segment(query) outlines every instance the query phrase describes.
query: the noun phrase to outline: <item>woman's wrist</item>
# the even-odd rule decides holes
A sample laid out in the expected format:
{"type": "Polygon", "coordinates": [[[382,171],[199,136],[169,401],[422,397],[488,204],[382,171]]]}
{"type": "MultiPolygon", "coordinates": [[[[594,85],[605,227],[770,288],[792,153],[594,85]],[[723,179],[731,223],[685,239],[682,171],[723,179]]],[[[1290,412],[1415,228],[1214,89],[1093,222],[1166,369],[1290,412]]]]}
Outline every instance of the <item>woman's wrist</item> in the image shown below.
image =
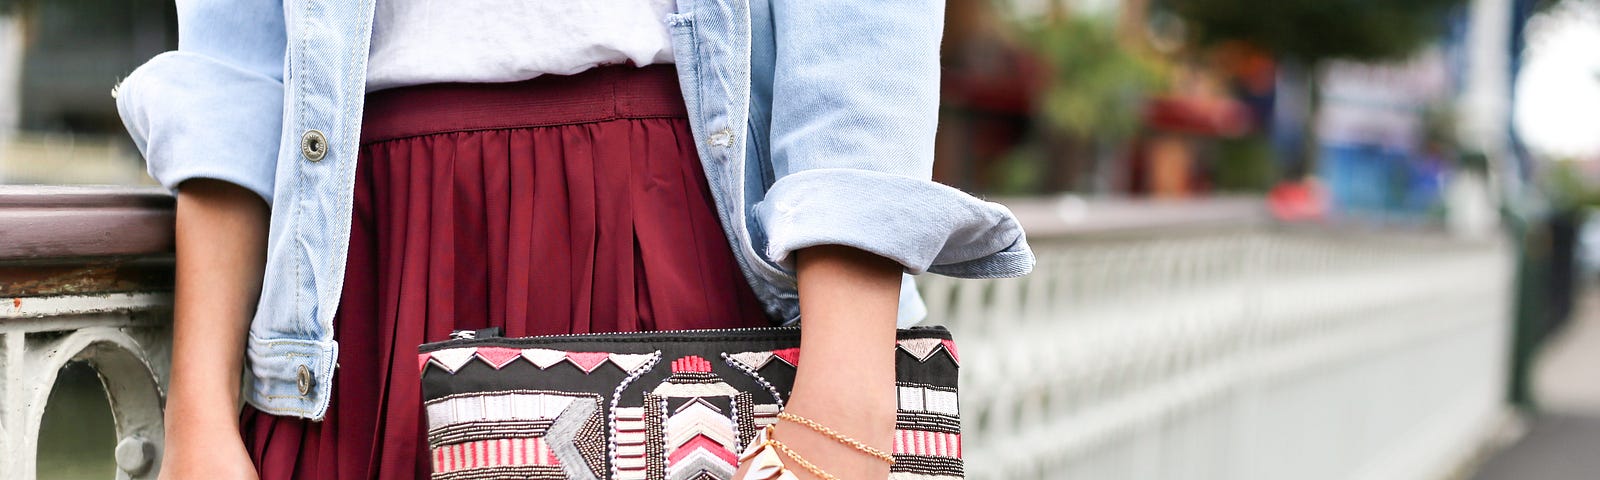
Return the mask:
{"type": "Polygon", "coordinates": [[[164,418],[167,437],[196,438],[239,438],[239,415],[237,393],[231,396],[217,393],[192,392],[187,394],[169,396],[164,418]]]}
{"type": "MultiPolygon", "coordinates": [[[[895,320],[897,311],[902,268],[897,263],[858,249],[826,244],[796,252],[802,317],[800,357],[792,394],[784,410],[811,420],[840,435],[885,453],[892,450],[896,406],[894,376],[895,320]]],[[[887,478],[889,463],[846,442],[791,421],[780,421],[774,429],[774,439],[832,477],[848,479],[887,478]]],[[[783,462],[802,479],[818,478],[800,463],[788,457],[783,462]]]]}
{"type": "Polygon", "coordinates": [[[814,420],[843,434],[865,441],[876,438],[892,439],[893,427],[896,416],[896,407],[892,383],[890,388],[859,388],[846,384],[827,385],[821,389],[811,390],[796,388],[790,400],[785,407],[785,411],[814,420]]]}

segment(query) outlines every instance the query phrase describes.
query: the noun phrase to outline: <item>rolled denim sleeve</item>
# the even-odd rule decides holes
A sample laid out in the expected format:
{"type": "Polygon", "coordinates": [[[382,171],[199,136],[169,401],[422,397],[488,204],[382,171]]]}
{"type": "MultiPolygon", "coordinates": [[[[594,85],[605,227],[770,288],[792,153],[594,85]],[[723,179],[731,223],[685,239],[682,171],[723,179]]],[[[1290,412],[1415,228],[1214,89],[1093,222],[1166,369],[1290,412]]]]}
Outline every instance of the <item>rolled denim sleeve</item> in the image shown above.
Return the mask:
{"type": "Polygon", "coordinates": [[[859,248],[901,263],[912,274],[927,272],[970,278],[1006,277],[1027,274],[1035,263],[1021,227],[1008,208],[931,181],[939,92],[939,50],[944,4],[942,0],[901,0],[869,2],[850,0],[812,0],[804,2],[772,2],[776,51],[770,150],[774,182],[753,212],[766,237],[767,257],[782,266],[792,268],[790,253],[813,245],[836,244],[859,248]]]}
{"type": "Polygon", "coordinates": [[[155,56],[126,77],[114,90],[120,117],[146,162],[151,176],[171,190],[187,179],[204,178],[223,180],[245,187],[271,202],[283,120],[283,63],[286,33],[281,1],[180,0],[177,4],[179,27],[179,49],[155,56]]]}

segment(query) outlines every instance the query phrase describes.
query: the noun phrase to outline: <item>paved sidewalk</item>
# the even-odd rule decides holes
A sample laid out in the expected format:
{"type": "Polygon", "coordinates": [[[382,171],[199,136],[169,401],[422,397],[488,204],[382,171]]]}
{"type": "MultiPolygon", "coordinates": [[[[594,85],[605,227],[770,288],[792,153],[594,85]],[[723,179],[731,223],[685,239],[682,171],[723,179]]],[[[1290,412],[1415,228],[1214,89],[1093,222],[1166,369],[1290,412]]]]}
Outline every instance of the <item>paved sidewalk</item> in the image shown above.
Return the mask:
{"type": "Polygon", "coordinates": [[[1528,433],[1521,441],[1491,458],[1478,472],[1475,480],[1589,480],[1600,479],[1600,415],[1551,413],[1542,415],[1530,422],[1528,433]]]}
{"type": "MultiPolygon", "coordinates": [[[[1582,298],[1566,331],[1559,332],[1536,361],[1533,383],[1537,401],[1543,410],[1554,412],[1584,413],[1600,416],[1600,287],[1590,289],[1582,298]]],[[[1593,478],[1600,479],[1599,471],[1593,478]]]]}
{"type": "Polygon", "coordinates": [[[1567,330],[1558,334],[1537,361],[1534,381],[1536,394],[1543,411],[1529,422],[1527,434],[1519,442],[1494,456],[1478,471],[1475,480],[1600,480],[1600,292],[1592,291],[1587,293],[1567,330]]]}

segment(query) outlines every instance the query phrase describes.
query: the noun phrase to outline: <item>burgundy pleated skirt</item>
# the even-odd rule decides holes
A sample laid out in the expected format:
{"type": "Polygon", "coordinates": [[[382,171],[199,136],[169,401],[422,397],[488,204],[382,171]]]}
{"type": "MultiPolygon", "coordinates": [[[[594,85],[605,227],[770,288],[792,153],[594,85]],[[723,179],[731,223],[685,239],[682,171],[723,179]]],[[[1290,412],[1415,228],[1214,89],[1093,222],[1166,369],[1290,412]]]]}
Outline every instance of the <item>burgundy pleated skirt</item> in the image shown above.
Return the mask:
{"type": "Polygon", "coordinates": [[[446,339],[452,330],[503,326],[509,336],[665,329],[726,328],[768,325],[762,309],[739,270],[723,234],[698,158],[673,67],[669,66],[603,67],[572,76],[548,76],[507,84],[436,84],[374,92],[368,96],[357,168],[349,256],[341,302],[334,320],[340,351],[328,416],[320,422],[270,415],[247,407],[242,418],[243,438],[262,479],[425,479],[429,470],[416,357],[418,344],[446,339]]]}

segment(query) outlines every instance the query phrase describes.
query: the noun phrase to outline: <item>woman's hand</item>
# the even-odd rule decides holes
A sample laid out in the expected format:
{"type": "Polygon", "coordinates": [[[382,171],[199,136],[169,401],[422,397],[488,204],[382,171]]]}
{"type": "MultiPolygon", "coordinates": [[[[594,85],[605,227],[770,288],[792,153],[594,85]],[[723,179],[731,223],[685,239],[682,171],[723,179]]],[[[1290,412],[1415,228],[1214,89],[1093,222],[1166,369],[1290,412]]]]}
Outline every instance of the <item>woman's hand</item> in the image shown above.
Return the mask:
{"type": "MultiPolygon", "coordinates": [[[[895,328],[903,267],[893,261],[850,247],[827,245],[807,248],[796,252],[802,319],[802,339],[800,359],[792,396],[784,410],[828,427],[837,432],[885,452],[892,452],[896,407],[895,372],[895,328]]],[[[855,480],[888,478],[890,464],[794,422],[779,421],[774,438],[835,478],[855,480]]],[[[786,467],[801,479],[818,478],[793,460],[785,457],[786,467]]],[[[735,478],[743,478],[743,468],[735,478]]]]}
{"type": "Polygon", "coordinates": [[[176,276],[171,374],[165,414],[165,445],[159,478],[173,480],[197,479],[216,480],[256,479],[256,474],[239,432],[239,393],[247,329],[259,296],[263,274],[269,210],[265,202],[253,192],[233,184],[214,180],[189,180],[179,187],[176,216],[176,276]]]}

